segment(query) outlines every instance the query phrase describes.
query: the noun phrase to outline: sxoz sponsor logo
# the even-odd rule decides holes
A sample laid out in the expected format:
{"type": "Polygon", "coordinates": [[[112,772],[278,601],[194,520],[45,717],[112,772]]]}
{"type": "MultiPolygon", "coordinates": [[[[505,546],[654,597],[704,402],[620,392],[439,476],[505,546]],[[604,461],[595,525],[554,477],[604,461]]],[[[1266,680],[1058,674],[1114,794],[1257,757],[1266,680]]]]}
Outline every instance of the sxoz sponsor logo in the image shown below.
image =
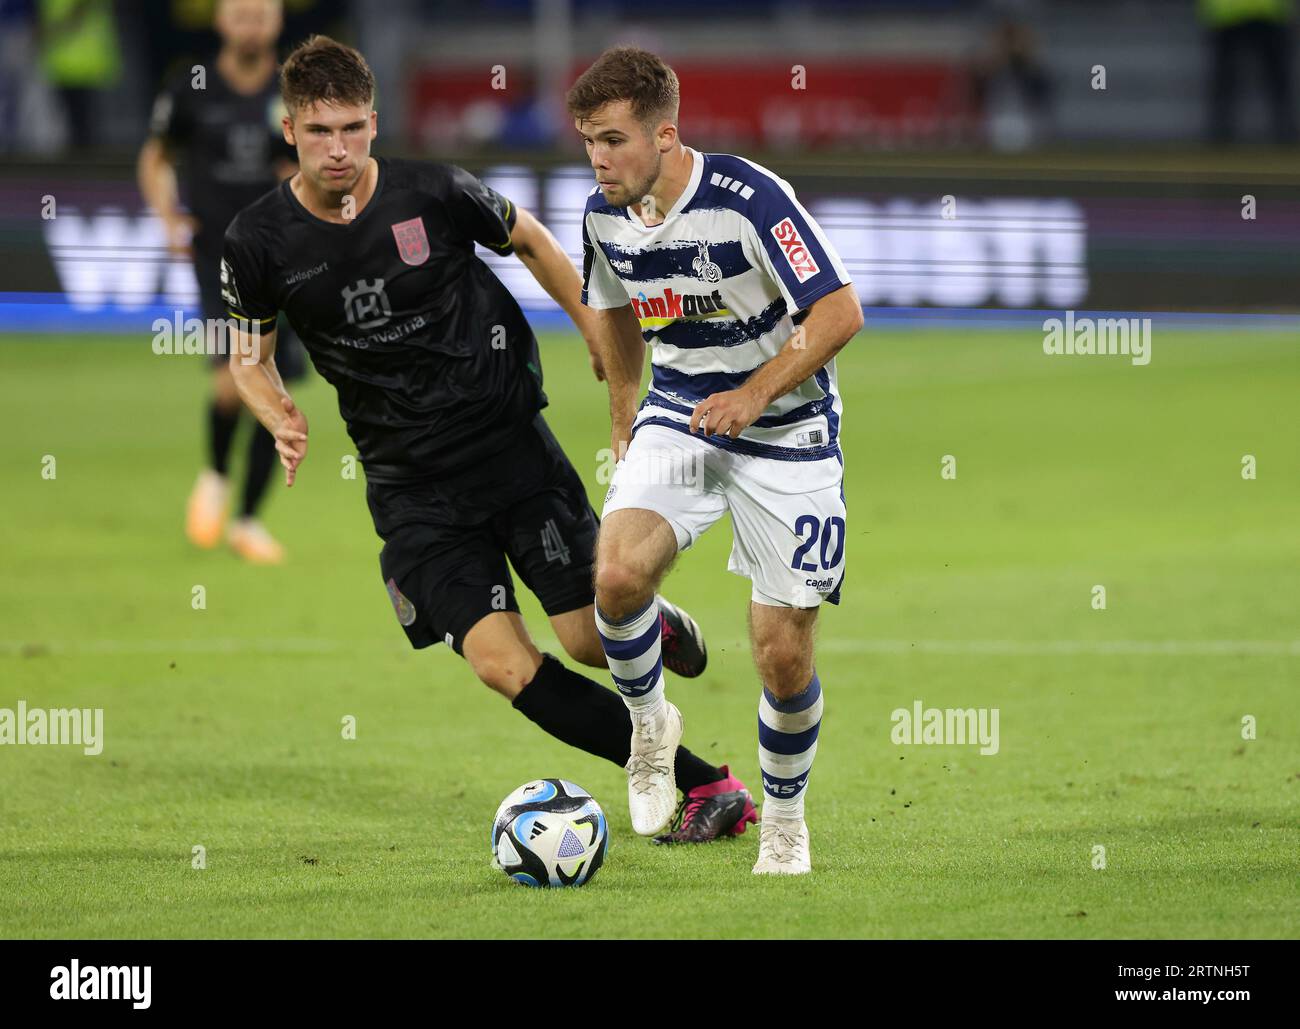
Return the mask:
{"type": "Polygon", "coordinates": [[[1151,361],[1151,318],[1103,318],[1077,317],[1074,311],[1066,310],[1064,319],[1050,318],[1044,321],[1042,327],[1044,333],[1043,350],[1046,355],[1130,356],[1132,365],[1145,366],[1151,361]]]}
{"type": "Polygon", "coordinates": [[[67,966],[59,965],[51,969],[50,998],[57,1000],[130,1000],[134,1009],[148,1009],[151,1003],[151,966],[82,966],[74,957],[67,966]]]}
{"type": "Polygon", "coordinates": [[[103,709],[28,709],[25,700],[19,700],[16,709],[0,708],[0,745],[81,745],[86,756],[98,756],[103,751],[103,709]]]}
{"type": "Polygon", "coordinates": [[[921,700],[916,700],[911,710],[900,708],[892,711],[891,720],[894,724],[890,734],[891,741],[897,745],[956,745],[979,744],[981,756],[997,755],[1000,747],[999,738],[1000,708],[952,709],[924,708],[921,700]]]}

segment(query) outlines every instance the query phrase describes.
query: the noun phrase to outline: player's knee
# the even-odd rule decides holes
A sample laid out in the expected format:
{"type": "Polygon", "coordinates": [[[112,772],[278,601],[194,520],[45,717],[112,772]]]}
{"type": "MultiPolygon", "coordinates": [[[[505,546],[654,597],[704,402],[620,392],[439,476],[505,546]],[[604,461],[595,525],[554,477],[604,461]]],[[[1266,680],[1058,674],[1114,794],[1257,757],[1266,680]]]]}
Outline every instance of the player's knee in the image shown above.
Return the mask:
{"type": "Polygon", "coordinates": [[[755,660],[763,685],[781,700],[791,700],[809,686],[812,676],[812,663],[809,655],[803,653],[801,648],[785,646],[778,642],[765,641],[758,644],[755,651],[755,660]]]}
{"type": "Polygon", "coordinates": [[[601,561],[595,576],[597,602],[603,614],[615,618],[622,618],[634,613],[645,601],[652,590],[646,576],[629,564],[616,558],[601,561]]]}
{"type": "Polygon", "coordinates": [[[472,669],[481,682],[510,699],[516,697],[526,684],[532,680],[540,664],[540,656],[535,657],[525,649],[521,648],[496,649],[467,656],[472,669]]]}

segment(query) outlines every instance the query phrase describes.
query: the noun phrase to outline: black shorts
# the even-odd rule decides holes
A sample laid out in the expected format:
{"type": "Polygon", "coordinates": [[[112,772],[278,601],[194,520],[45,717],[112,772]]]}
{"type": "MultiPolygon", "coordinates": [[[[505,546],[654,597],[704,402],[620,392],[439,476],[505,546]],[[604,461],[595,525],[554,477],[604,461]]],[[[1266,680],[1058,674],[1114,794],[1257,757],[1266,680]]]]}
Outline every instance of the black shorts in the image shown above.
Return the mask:
{"type": "MultiPolygon", "coordinates": [[[[220,293],[220,257],[195,252],[194,269],[199,286],[201,315],[204,319],[223,322],[232,317],[220,293]]],[[[281,315],[278,320],[275,359],[277,371],[285,382],[301,380],[306,372],[306,358],[302,345],[285,317],[281,315]]],[[[228,342],[223,328],[218,343],[218,352],[209,356],[209,365],[214,369],[228,364],[228,342]]]]}
{"type": "Polygon", "coordinates": [[[444,641],[460,654],[466,634],[479,620],[495,611],[519,611],[509,564],[551,617],[594,603],[592,577],[598,521],[579,476],[539,414],[532,427],[523,431],[511,449],[457,480],[424,485],[367,483],[367,498],[378,534],[386,541],[380,555],[381,574],[399,623],[416,649],[444,641]]]}

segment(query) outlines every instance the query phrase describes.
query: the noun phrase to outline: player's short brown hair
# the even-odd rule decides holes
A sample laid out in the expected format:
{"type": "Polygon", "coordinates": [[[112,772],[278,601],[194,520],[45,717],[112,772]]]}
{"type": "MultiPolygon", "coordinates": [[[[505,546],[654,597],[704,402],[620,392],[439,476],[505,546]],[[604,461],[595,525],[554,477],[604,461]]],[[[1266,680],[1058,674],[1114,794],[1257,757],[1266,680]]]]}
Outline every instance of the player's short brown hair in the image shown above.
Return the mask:
{"type": "Polygon", "coordinates": [[[291,115],[317,102],[339,105],[373,105],[375,90],[375,79],[364,57],[356,50],[323,35],[313,35],[293,50],[281,68],[280,81],[282,98],[291,115]]]}
{"type": "Polygon", "coordinates": [[[680,98],[679,82],[673,70],[655,54],[637,47],[622,46],[606,50],[578,79],[567,93],[566,102],[569,114],[579,120],[587,119],[608,103],[626,101],[630,103],[632,114],[649,129],[662,120],[677,122],[680,98]]]}

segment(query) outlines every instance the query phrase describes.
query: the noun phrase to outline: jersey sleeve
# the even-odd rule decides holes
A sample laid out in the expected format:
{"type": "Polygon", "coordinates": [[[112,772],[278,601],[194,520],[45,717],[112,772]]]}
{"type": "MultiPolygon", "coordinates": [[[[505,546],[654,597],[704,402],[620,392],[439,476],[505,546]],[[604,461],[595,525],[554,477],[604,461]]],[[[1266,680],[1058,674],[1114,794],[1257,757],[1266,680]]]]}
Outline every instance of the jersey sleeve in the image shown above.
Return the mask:
{"type": "Polygon", "coordinates": [[[753,234],[747,248],[750,258],[776,282],[791,314],[808,309],[816,300],[852,282],[836,251],[817,223],[798,201],[787,183],[774,179],[766,185],[747,216],[753,234]]]}
{"type": "Polygon", "coordinates": [[[229,313],[240,320],[258,322],[263,329],[277,320],[277,308],[270,295],[264,257],[236,230],[238,219],[227,230],[224,240],[223,256],[220,267],[221,295],[229,313]]]}
{"type": "Polygon", "coordinates": [[[170,145],[185,145],[191,139],[193,124],[189,104],[190,96],[187,79],[175,78],[167,82],[156,98],[150,116],[150,135],[170,145]]]}
{"type": "Polygon", "coordinates": [[[582,228],[583,264],[581,302],[592,309],[610,309],[628,305],[631,299],[613,269],[605,252],[593,239],[589,231],[588,218],[584,217],[582,228]]]}
{"type": "Polygon", "coordinates": [[[461,168],[453,166],[446,202],[452,223],[469,239],[496,253],[507,255],[513,252],[511,237],[517,217],[517,211],[512,202],[461,168]]]}

